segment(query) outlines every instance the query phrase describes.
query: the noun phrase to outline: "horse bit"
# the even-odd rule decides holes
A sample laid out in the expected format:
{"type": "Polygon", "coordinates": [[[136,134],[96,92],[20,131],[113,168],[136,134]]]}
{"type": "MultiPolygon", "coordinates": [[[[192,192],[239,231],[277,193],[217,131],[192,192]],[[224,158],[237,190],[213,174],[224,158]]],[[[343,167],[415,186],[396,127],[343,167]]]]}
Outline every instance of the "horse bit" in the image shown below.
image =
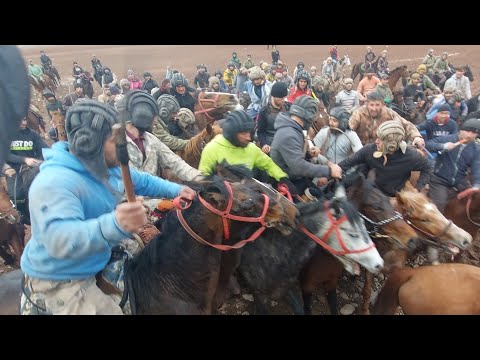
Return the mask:
{"type": "Polygon", "coordinates": [[[399,212],[395,211],[395,215],[393,217],[377,222],[375,222],[370,219],[366,216],[360,212],[357,213],[365,220],[369,223],[373,225],[373,231],[368,231],[368,232],[372,237],[379,238],[391,238],[391,236],[380,234],[378,230],[382,226],[396,220],[400,220],[404,218],[402,216],[399,212]]]}

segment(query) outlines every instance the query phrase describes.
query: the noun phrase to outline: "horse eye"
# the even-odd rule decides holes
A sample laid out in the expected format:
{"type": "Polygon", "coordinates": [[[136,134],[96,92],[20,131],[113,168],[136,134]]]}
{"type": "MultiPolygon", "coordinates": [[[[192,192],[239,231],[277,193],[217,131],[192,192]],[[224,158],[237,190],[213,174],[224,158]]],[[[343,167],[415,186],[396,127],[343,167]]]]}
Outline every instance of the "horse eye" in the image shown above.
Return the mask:
{"type": "Polygon", "coordinates": [[[357,238],[360,236],[356,233],[349,232],[348,235],[352,238],[357,238]]]}
{"type": "Polygon", "coordinates": [[[379,207],[373,207],[374,211],[380,211],[383,210],[379,207]]]}
{"type": "Polygon", "coordinates": [[[421,222],[422,222],[426,223],[430,221],[427,219],[422,219],[421,222]]]}

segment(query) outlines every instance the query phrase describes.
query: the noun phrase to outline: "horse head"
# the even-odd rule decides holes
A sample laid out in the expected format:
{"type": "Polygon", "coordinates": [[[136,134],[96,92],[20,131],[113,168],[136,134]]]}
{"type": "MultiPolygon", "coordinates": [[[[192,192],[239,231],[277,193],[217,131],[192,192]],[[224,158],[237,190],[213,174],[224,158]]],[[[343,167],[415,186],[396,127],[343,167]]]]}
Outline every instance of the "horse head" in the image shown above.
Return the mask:
{"type": "Polygon", "coordinates": [[[427,196],[413,187],[408,180],[404,188],[396,194],[397,208],[404,218],[417,232],[421,238],[425,239],[425,237],[436,245],[447,249],[454,254],[459,253],[459,248],[464,250],[471,246],[472,242],[472,236],[462,229],[455,225],[452,221],[447,219],[427,197],[427,196]]]}
{"type": "Polygon", "coordinates": [[[52,121],[54,125],[55,129],[57,133],[57,137],[59,141],[67,141],[67,137],[65,127],[65,123],[64,118],[61,113],[61,112],[57,110],[58,111],[52,111],[50,112],[52,116],[52,121]]]}
{"type": "Polygon", "coordinates": [[[294,204],[272,187],[271,185],[263,183],[253,178],[252,171],[243,165],[231,165],[224,160],[216,166],[216,176],[219,176],[229,181],[239,182],[248,186],[258,192],[267,195],[270,199],[270,201],[280,204],[281,210],[285,214],[277,213],[277,219],[275,222],[277,230],[284,235],[289,235],[296,226],[297,224],[296,218],[299,214],[294,204]]]}
{"type": "Polygon", "coordinates": [[[417,238],[416,232],[407,224],[399,213],[394,208],[390,202],[388,197],[378,188],[372,180],[364,178],[363,174],[353,174],[353,176],[347,176],[344,181],[347,188],[347,197],[358,207],[360,216],[366,221],[367,227],[372,229],[371,234],[372,238],[378,238],[391,239],[396,241],[396,246],[405,249],[410,249],[415,246],[417,238]]]}
{"type": "Polygon", "coordinates": [[[306,234],[320,245],[330,252],[340,261],[344,264],[346,270],[352,273],[359,274],[360,270],[358,264],[366,268],[369,272],[376,273],[380,271],[384,264],[383,260],[379,254],[369,236],[364,223],[356,210],[346,196],[345,188],[341,184],[336,186],[333,198],[329,201],[322,201],[297,204],[300,214],[299,220],[307,231],[303,230],[306,234]]]}
{"type": "Polygon", "coordinates": [[[207,122],[212,123],[223,118],[225,113],[232,111],[241,109],[238,98],[235,94],[215,92],[209,92],[202,90],[195,93],[196,103],[195,101],[194,111],[200,131],[204,129],[207,122]],[[199,121],[199,116],[204,116],[204,121],[199,121]]]}

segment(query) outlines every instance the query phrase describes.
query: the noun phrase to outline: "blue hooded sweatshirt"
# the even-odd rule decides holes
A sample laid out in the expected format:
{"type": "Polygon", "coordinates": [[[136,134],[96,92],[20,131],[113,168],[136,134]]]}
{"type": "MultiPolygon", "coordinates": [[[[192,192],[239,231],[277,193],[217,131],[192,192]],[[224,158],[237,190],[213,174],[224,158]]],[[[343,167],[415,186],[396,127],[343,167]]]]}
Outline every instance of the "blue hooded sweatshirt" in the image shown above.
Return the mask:
{"type": "MultiPolygon", "coordinates": [[[[44,149],[43,154],[45,161],[40,167],[40,172],[34,180],[29,190],[32,237],[26,246],[21,259],[21,270],[33,278],[56,281],[85,279],[93,276],[104,268],[110,257],[112,247],[131,235],[120,228],[116,220],[114,210],[124,192],[120,167],[109,168],[109,183],[118,194],[113,194],[107,187],[94,178],[77,158],[68,151],[68,144],[64,142],[57,142],[49,149],[44,149]]],[[[182,186],[130,168],[131,175],[136,194],[154,197],[163,197],[172,198],[177,196],[182,186]]]]}

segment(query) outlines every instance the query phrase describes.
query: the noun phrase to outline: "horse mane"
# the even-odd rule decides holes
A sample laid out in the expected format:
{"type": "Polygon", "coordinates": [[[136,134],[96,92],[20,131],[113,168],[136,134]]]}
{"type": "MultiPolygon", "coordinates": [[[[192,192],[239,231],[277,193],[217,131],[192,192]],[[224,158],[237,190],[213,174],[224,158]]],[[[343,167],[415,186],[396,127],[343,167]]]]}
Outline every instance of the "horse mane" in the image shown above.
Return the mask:
{"type": "Polygon", "coordinates": [[[423,213],[424,211],[424,207],[425,203],[431,203],[427,197],[427,196],[420,192],[416,190],[409,190],[405,188],[398,193],[398,195],[407,201],[402,201],[408,204],[408,207],[418,213],[423,213]]]}
{"type": "Polygon", "coordinates": [[[215,174],[220,174],[230,180],[236,181],[240,181],[244,179],[253,179],[253,172],[249,168],[244,165],[240,164],[233,165],[229,164],[225,159],[221,163],[216,166],[215,174]]]}
{"type": "MultiPolygon", "coordinates": [[[[205,128],[196,135],[190,138],[187,143],[184,149],[186,156],[193,156],[199,159],[200,159],[201,155],[201,142],[204,141],[205,136],[207,133],[207,128],[205,128]]],[[[217,135],[221,132],[221,128],[217,125],[212,125],[213,137],[217,135]]]]}

